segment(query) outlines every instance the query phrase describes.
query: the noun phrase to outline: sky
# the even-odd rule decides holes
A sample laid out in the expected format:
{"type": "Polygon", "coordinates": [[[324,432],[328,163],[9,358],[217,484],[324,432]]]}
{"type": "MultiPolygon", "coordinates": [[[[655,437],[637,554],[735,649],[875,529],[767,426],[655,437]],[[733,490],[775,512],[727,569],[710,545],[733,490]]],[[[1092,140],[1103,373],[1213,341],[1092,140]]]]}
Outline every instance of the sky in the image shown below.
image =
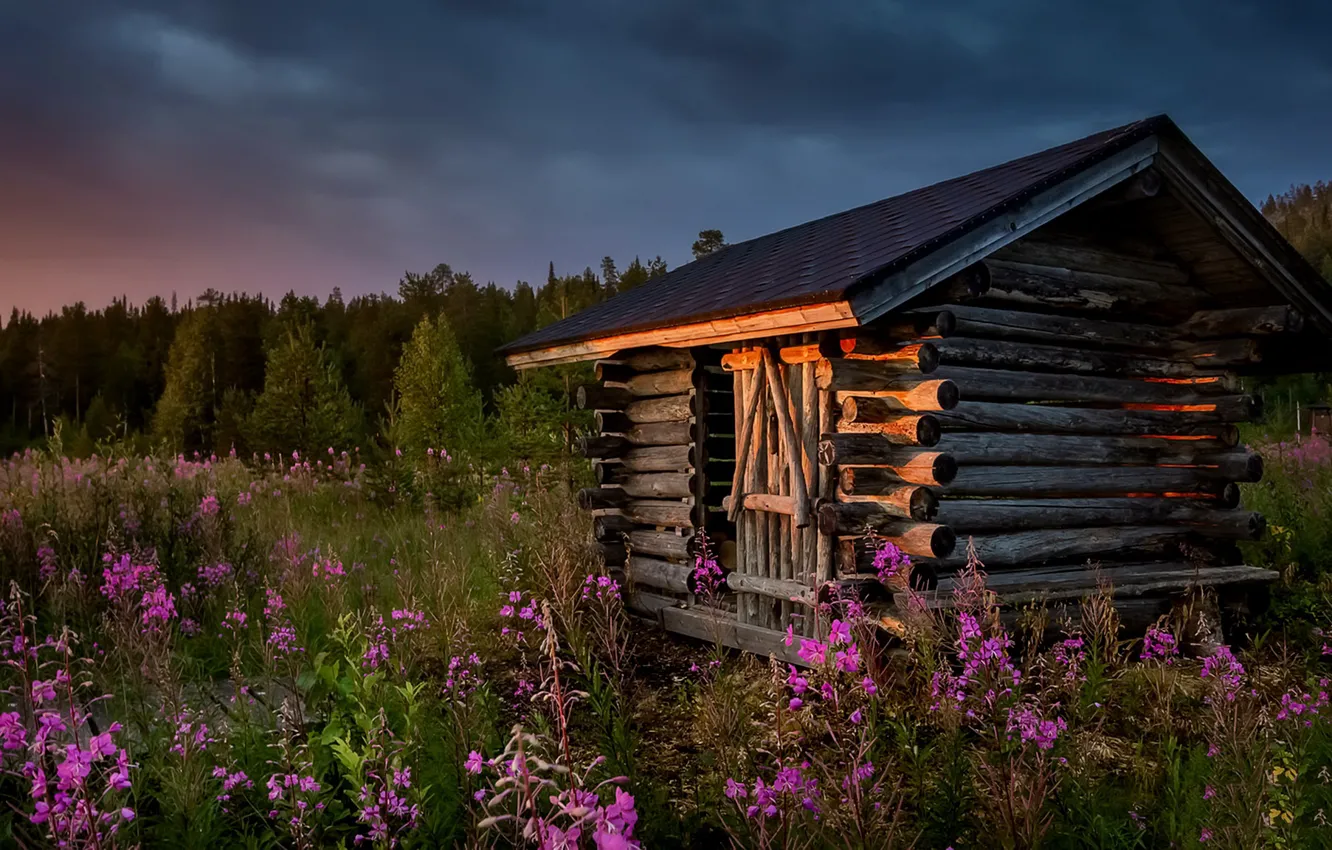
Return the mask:
{"type": "Polygon", "coordinates": [[[687,261],[698,230],[719,227],[733,243],[1165,111],[1255,203],[1294,184],[1332,178],[1332,5],[1301,0],[970,0],[737,0],[176,0],[0,0],[0,316],[13,306],[42,313],[79,299],[96,308],[123,294],[137,303],[154,294],[190,299],[206,289],[316,295],[394,292],[401,273],[447,263],[483,282],[543,281],[550,261],[560,273],[661,254],[672,267],[687,261]]]}

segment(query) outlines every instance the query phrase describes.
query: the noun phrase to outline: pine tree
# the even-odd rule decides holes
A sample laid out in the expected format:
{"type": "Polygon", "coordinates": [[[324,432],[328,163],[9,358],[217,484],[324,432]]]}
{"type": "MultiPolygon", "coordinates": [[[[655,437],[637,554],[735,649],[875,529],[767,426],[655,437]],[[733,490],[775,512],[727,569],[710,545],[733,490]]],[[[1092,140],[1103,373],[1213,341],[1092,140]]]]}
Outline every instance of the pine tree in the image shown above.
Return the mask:
{"type": "Polygon", "coordinates": [[[567,413],[566,405],[556,394],[533,379],[532,372],[521,373],[517,382],[498,391],[495,398],[498,430],[503,441],[506,456],[539,463],[556,461],[564,451],[567,413]]]}
{"type": "Polygon", "coordinates": [[[212,428],[215,420],[214,375],[214,344],[209,310],[195,310],[187,314],[179,324],[169,350],[165,374],[165,387],[156,407],[153,423],[153,435],[176,451],[205,450],[211,447],[212,428]]]}
{"type": "Polygon", "coordinates": [[[398,433],[404,450],[419,455],[430,449],[446,451],[456,458],[475,457],[484,434],[484,421],[481,396],[473,387],[469,368],[446,316],[441,314],[432,319],[428,316],[421,319],[404,349],[393,382],[399,399],[398,433]]]}
{"type": "Polygon", "coordinates": [[[258,397],[249,418],[250,446],[257,450],[285,452],[296,449],[306,453],[350,445],[358,430],[359,415],[340,377],[321,346],[316,346],[312,328],[306,323],[288,329],[284,337],[269,350],[263,391],[258,397]]]}
{"type": "Polygon", "coordinates": [[[695,259],[700,259],[727,246],[721,230],[716,229],[700,230],[698,238],[692,245],[692,252],[695,259]]]}

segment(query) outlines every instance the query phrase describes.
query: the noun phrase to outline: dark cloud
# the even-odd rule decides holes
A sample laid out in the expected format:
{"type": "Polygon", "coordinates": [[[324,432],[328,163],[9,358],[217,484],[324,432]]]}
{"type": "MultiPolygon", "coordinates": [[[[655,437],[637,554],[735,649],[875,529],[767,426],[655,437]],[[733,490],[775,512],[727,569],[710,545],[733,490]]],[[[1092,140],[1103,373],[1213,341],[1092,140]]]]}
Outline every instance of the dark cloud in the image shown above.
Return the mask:
{"type": "Polygon", "coordinates": [[[408,0],[382,5],[358,0],[49,2],[0,4],[0,294],[39,310],[76,297],[100,304],[115,293],[197,292],[208,286],[317,293],[391,290],[400,271],[445,261],[497,282],[540,278],[549,259],[565,270],[640,253],[682,262],[696,230],[719,225],[735,240],[948,177],[1155,112],[1168,111],[1251,198],[1331,174],[1322,143],[1332,121],[1332,63],[1322,44],[1332,13],[1315,4],[1186,0],[889,2],[780,0],[621,2],[614,0],[408,0]]]}

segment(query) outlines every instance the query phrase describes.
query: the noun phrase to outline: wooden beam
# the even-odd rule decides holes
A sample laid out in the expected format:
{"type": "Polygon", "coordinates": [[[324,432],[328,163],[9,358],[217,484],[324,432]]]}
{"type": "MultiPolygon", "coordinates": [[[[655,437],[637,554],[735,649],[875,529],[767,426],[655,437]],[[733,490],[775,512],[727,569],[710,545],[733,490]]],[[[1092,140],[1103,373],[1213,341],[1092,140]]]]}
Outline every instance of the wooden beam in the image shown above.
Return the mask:
{"type": "MultiPolygon", "coordinates": [[[[903,484],[889,488],[878,494],[858,496],[854,498],[839,494],[837,498],[838,503],[875,506],[872,511],[918,521],[934,520],[939,508],[939,500],[930,488],[922,485],[903,484]]],[[[871,510],[866,508],[858,508],[855,510],[871,510]]]]}
{"type": "Polygon", "coordinates": [[[951,319],[952,336],[1050,343],[1065,343],[1076,339],[1082,344],[1116,348],[1128,348],[1138,351],[1169,352],[1175,348],[1179,338],[1178,332],[1170,327],[1067,315],[1038,313],[1028,311],[964,305],[947,305],[941,308],[928,308],[906,314],[923,320],[940,314],[934,311],[942,309],[951,319]]]}
{"type": "Polygon", "coordinates": [[[638,529],[629,532],[627,536],[629,548],[635,553],[683,562],[692,560],[690,545],[694,538],[693,535],[681,535],[667,531],[653,531],[638,529]]]}
{"type": "Polygon", "coordinates": [[[1160,357],[1036,343],[955,337],[935,343],[940,365],[973,366],[999,369],[1061,372],[1094,375],[1178,378],[1198,376],[1201,368],[1207,368],[1216,362],[1208,354],[1200,364],[1191,359],[1160,357]]]}
{"type": "Polygon", "coordinates": [[[694,528],[694,523],[692,506],[683,502],[658,500],[634,500],[625,504],[622,509],[624,515],[637,525],[685,528],[694,528]]]}
{"type": "Polygon", "coordinates": [[[1189,336],[1202,339],[1220,337],[1298,333],[1303,330],[1304,322],[1302,314],[1289,305],[1279,305],[1270,307],[1196,311],[1181,327],[1182,332],[1189,336]]]}
{"type": "Polygon", "coordinates": [[[937,486],[952,481],[957,472],[957,461],[947,452],[916,450],[897,446],[879,435],[847,434],[824,434],[820,440],[819,449],[820,463],[829,466],[853,466],[875,467],[883,470],[882,479],[894,486],[903,483],[937,486]]]}
{"type": "Polygon", "coordinates": [[[691,567],[654,558],[632,554],[628,559],[626,572],[631,583],[666,590],[675,593],[688,593],[692,591],[691,580],[693,571],[691,567]]]}
{"type": "MultiPolygon", "coordinates": [[[[1226,480],[1215,475],[1217,471],[1204,467],[1117,467],[998,466],[994,467],[964,466],[959,469],[957,477],[942,488],[943,496],[1018,496],[1034,498],[1177,493],[1204,499],[1221,499],[1226,480]]],[[[859,485],[859,489],[847,488],[844,476],[844,489],[849,493],[872,492],[878,488],[867,483],[859,485]]]]}
{"type": "MultiPolygon", "coordinates": [[[[1188,541],[1190,532],[1178,526],[1158,526],[1152,525],[1024,531],[1012,533],[970,535],[979,559],[990,569],[1058,562],[1064,560],[1146,550],[1169,552],[1178,555],[1178,545],[1188,541]]],[[[966,565],[966,554],[955,554],[939,560],[939,566],[945,568],[959,568],[966,565]]]]}
{"type": "Polygon", "coordinates": [[[1154,497],[1150,498],[1016,499],[944,499],[940,504],[937,520],[962,533],[993,531],[1015,531],[1056,528],[1154,524],[1187,526],[1206,536],[1227,539],[1259,539],[1265,531],[1266,523],[1261,514],[1248,511],[1220,509],[1192,499],[1154,497]]]}
{"type": "Polygon", "coordinates": [[[575,393],[576,404],[579,409],[590,410],[605,410],[616,411],[621,410],[633,401],[633,395],[626,389],[622,387],[608,386],[593,384],[579,386],[575,393]]]}
{"type": "Polygon", "coordinates": [[[1260,455],[1243,450],[1226,450],[1220,440],[1195,440],[1175,441],[1153,437],[1128,437],[1093,435],[986,433],[948,432],[938,448],[951,454],[960,466],[1082,466],[1103,465],[1134,466],[1205,466],[1219,471],[1219,475],[1229,480],[1252,482],[1260,480],[1264,470],[1260,455]]]}
{"type": "Polygon", "coordinates": [[[1188,405],[1209,403],[1209,395],[1232,390],[1234,384],[1224,378],[1209,376],[1173,379],[1169,382],[1127,378],[1115,378],[1087,375],[1028,372],[957,366],[941,366],[934,377],[953,380],[965,400],[1017,401],[1067,401],[1188,405]]]}
{"type": "Polygon", "coordinates": [[[585,488],[578,491],[577,500],[580,509],[589,511],[593,510],[618,508],[628,501],[629,495],[625,490],[618,487],[601,487],[597,488],[585,488]]]}
{"type": "Polygon", "coordinates": [[[1230,409],[1238,416],[1251,408],[1251,402],[1239,402],[1239,408],[1228,402],[1219,413],[1214,402],[1201,402],[1199,406],[1213,405],[1214,409],[1181,410],[1097,409],[1034,404],[968,401],[959,403],[953,410],[934,413],[944,431],[941,442],[946,444],[954,431],[1014,431],[1023,433],[1129,435],[1161,435],[1164,439],[1177,438],[1176,442],[1199,441],[1216,441],[1227,447],[1236,445],[1240,436],[1234,425],[1225,424],[1224,411],[1230,409]]]}
{"type": "Polygon", "coordinates": [[[662,328],[614,335],[507,354],[505,360],[510,367],[521,369],[604,358],[623,350],[649,346],[696,347],[749,339],[759,339],[779,335],[845,328],[858,325],[850,304],[844,300],[757,312],[730,317],[674,325],[662,328]]]}
{"type": "Polygon", "coordinates": [[[897,445],[929,447],[937,445],[942,433],[938,420],[932,414],[910,414],[876,422],[870,422],[845,418],[838,424],[838,430],[847,433],[873,434],[882,436],[897,445]]]}
{"type": "Polygon", "coordinates": [[[763,409],[762,400],[766,391],[764,384],[767,378],[764,370],[756,370],[748,380],[750,384],[749,392],[746,398],[736,449],[736,469],[733,477],[730,498],[733,506],[728,509],[728,518],[733,523],[737,521],[742,504],[741,498],[744,494],[744,485],[751,462],[751,455],[755,454],[754,448],[759,440],[756,423],[759,417],[759,411],[763,409]]]}
{"type": "MultiPolygon", "coordinates": [[[[959,403],[960,393],[955,383],[949,380],[930,379],[922,381],[910,380],[903,389],[884,389],[856,392],[836,391],[835,402],[840,405],[843,416],[847,414],[849,402],[854,422],[859,416],[857,412],[861,404],[867,405],[866,421],[874,421],[875,416],[887,418],[893,412],[927,412],[951,410],[959,403]]],[[[892,383],[900,386],[904,382],[899,379],[892,383]]]]}
{"type": "MultiPolygon", "coordinates": [[[[890,543],[912,558],[946,559],[955,552],[956,536],[948,526],[931,523],[893,524],[886,520],[869,523],[877,528],[874,538],[851,536],[838,537],[838,552],[839,570],[846,574],[871,572],[874,555],[872,544],[885,542],[890,543]]],[[[863,528],[852,533],[862,534],[863,528]]]]}
{"type": "Polygon", "coordinates": [[[927,375],[935,371],[939,363],[937,351],[932,343],[919,343],[902,349],[903,356],[893,360],[865,359],[833,359],[820,361],[816,368],[816,380],[819,388],[846,391],[880,390],[889,388],[897,378],[911,378],[927,375]]]}
{"type": "Polygon", "coordinates": [[[780,379],[773,357],[765,351],[764,364],[768,387],[777,416],[779,431],[788,463],[796,505],[793,520],[797,528],[806,528],[811,524],[810,509],[807,487],[801,459],[802,447],[795,434],[785,382],[780,379]]]}
{"type": "Polygon", "coordinates": [[[638,399],[631,402],[624,408],[624,413],[629,420],[637,424],[649,423],[683,421],[689,420],[693,414],[695,406],[695,394],[690,391],[682,394],[638,399]]]}
{"type": "MultiPolygon", "coordinates": [[[[743,509],[790,516],[794,516],[796,511],[794,497],[770,494],[756,493],[744,495],[742,505],[743,509]]],[[[726,496],[723,500],[723,507],[730,513],[734,504],[732,496],[726,496]]]]}

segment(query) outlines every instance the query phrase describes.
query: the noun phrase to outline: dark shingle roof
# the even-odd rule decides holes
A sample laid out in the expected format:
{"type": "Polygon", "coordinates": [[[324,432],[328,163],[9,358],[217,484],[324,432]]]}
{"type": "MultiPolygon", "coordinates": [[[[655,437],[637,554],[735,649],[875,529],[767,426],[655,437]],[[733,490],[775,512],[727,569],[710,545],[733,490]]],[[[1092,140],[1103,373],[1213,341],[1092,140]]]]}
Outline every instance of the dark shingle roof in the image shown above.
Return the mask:
{"type": "Polygon", "coordinates": [[[513,353],[619,334],[806,304],[840,300],[856,282],[883,273],[944,238],[978,225],[1042,190],[1166,128],[1175,129],[1169,118],[1158,116],[1096,134],[1019,159],[730,246],[508,344],[500,351],[513,353]]]}

